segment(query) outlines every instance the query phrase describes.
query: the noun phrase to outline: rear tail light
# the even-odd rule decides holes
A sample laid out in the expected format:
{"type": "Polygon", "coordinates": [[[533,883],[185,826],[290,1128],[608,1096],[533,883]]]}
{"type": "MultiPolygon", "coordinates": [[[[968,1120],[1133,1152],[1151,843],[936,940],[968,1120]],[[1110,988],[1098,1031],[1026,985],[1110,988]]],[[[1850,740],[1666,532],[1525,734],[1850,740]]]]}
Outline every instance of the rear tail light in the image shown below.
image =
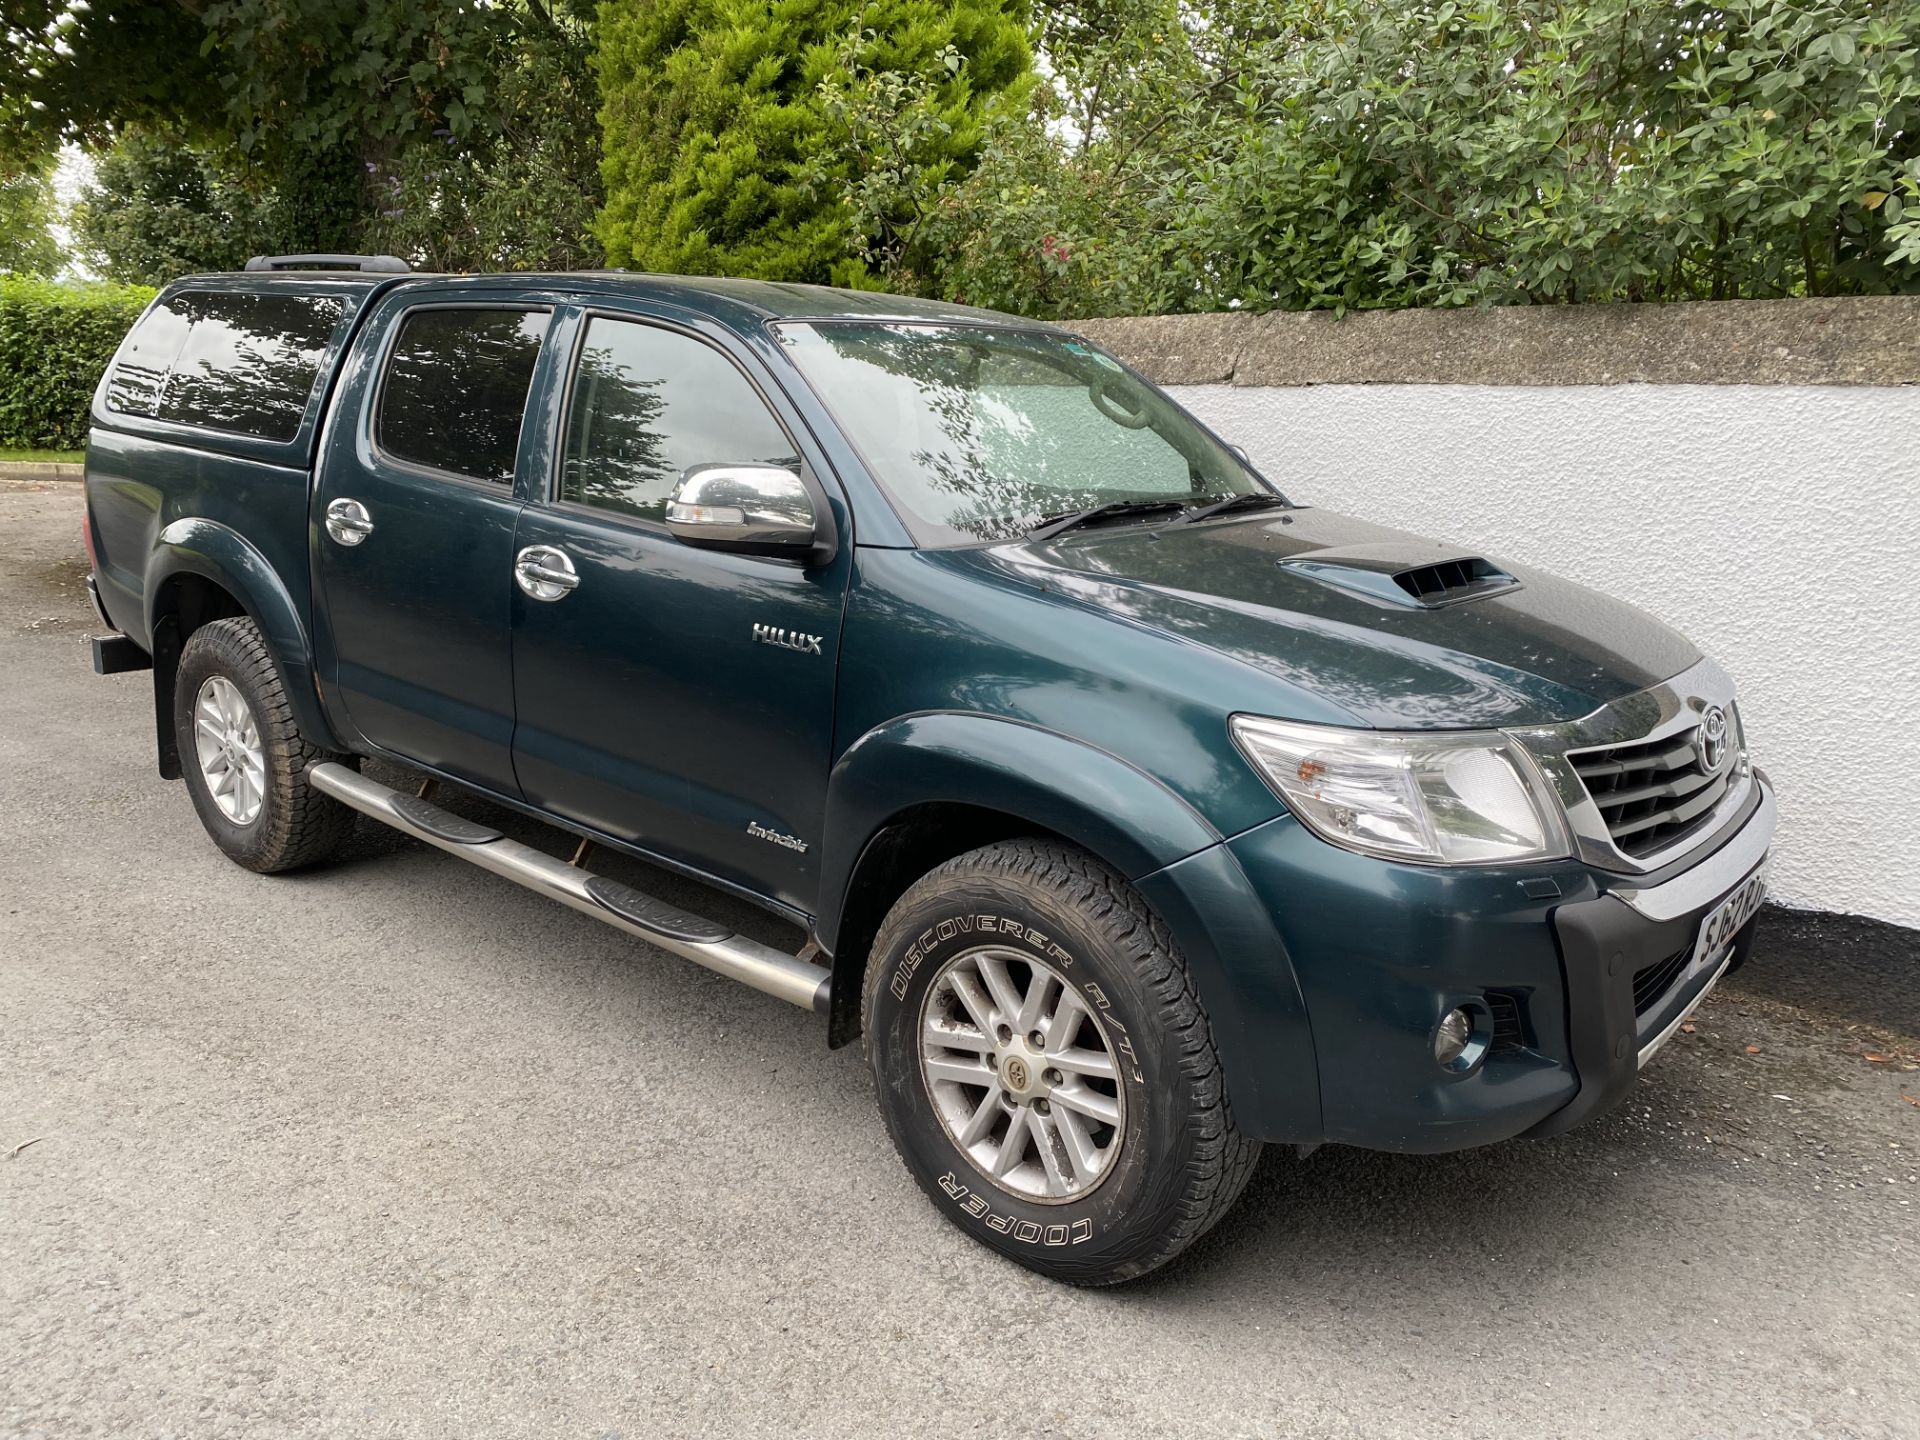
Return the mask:
{"type": "Polygon", "coordinates": [[[82,522],[83,544],[90,571],[97,571],[99,567],[92,528],[90,510],[83,509],[82,522]]]}

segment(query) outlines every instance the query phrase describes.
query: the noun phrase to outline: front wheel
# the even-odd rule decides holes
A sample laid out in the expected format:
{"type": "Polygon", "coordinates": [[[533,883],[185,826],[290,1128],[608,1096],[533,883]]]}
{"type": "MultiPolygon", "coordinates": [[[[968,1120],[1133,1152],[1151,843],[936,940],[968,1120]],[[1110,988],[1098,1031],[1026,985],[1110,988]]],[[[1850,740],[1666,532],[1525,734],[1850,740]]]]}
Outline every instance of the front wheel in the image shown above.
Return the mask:
{"type": "Polygon", "coordinates": [[[1245,1186],[1261,1147],[1234,1130],[1206,1016],[1170,932],[1120,876],[1071,847],[1034,840],[995,844],[951,860],[922,878],[895,904],[876,939],[863,996],[867,1049],[883,1114],[902,1159],[939,1209],[975,1238],[1041,1273],[1078,1284],[1103,1285],[1135,1278],[1171,1260],[1222,1217],[1245,1186]]]}

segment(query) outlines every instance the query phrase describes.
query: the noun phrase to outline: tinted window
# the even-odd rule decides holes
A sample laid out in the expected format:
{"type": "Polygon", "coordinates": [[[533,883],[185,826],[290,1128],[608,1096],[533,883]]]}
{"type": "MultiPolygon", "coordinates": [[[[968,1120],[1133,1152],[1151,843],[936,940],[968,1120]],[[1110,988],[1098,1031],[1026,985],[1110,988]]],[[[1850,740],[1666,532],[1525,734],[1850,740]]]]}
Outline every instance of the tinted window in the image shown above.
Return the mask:
{"type": "Polygon", "coordinates": [[[531,380],[549,316],[542,312],[457,308],[416,310],[406,317],[386,364],[375,436],[380,449],[398,460],[502,484],[512,483],[518,441],[531,380]]]}
{"type": "Polygon", "coordinates": [[[108,406],[116,411],[279,441],[291,439],[299,429],[324,351],[344,313],[344,302],[336,297],[267,293],[183,292],[150,311],[135,331],[108,387],[108,406]]]}
{"type": "Polygon", "coordinates": [[[724,355],[698,340],[656,327],[597,318],[590,322],[574,378],[560,498],[652,519],[660,519],[673,486],[688,466],[708,463],[768,463],[799,470],[801,458],[752,385],[724,355]]]}
{"type": "Polygon", "coordinates": [[[175,296],[170,301],[153,306],[141,319],[127,339],[108,385],[107,403],[111,411],[145,417],[156,417],[167,374],[187,338],[190,320],[184,308],[191,296],[175,296]]]}

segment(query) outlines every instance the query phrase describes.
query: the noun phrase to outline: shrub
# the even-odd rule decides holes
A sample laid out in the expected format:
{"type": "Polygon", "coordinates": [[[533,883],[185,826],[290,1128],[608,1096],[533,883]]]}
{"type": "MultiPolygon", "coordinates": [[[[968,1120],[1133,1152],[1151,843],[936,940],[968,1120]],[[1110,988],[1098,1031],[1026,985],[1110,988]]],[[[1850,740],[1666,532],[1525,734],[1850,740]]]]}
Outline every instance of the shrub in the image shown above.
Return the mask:
{"type": "MultiPolygon", "coordinates": [[[[984,147],[982,163],[934,207],[939,293],[1027,313],[1064,316],[1238,307],[1299,309],[1920,292],[1920,4],[1900,0],[1339,0],[1073,0],[1047,9],[1043,103],[984,147]]],[[[894,283],[925,289],[925,275],[904,273],[894,283]]]]}
{"type": "Polygon", "coordinates": [[[144,286],[71,285],[0,275],[0,447],[78,450],[86,445],[91,397],[98,381],[124,335],[154,292],[144,286]]]}
{"type": "Polygon", "coordinates": [[[1294,0],[1276,8],[1300,39],[1264,66],[1264,122],[1211,179],[1208,198],[1192,217],[1195,247],[1228,259],[1212,273],[1188,269],[1212,300],[1287,306],[1722,298],[1883,292],[1920,287],[1920,270],[1893,232],[1920,176],[1920,8],[1878,0],[1687,0],[1650,6],[1631,0],[1491,0],[1479,6],[1294,0]]]}

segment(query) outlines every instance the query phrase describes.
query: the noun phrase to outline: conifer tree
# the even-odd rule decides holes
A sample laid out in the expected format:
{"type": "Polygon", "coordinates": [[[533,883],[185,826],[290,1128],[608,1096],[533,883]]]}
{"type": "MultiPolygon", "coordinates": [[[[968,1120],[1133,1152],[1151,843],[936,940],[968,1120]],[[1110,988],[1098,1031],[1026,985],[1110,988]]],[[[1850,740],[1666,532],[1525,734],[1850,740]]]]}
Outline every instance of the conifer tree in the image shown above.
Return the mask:
{"type": "Polygon", "coordinates": [[[844,77],[850,63],[863,74],[904,74],[930,83],[940,124],[921,131],[899,162],[933,183],[966,173],[978,155],[984,124],[999,108],[1020,104],[1031,63],[1024,0],[605,0],[599,14],[598,55],[607,200],[596,229],[610,264],[650,270],[870,284],[844,187],[847,167],[827,112],[822,82],[844,77]]]}

